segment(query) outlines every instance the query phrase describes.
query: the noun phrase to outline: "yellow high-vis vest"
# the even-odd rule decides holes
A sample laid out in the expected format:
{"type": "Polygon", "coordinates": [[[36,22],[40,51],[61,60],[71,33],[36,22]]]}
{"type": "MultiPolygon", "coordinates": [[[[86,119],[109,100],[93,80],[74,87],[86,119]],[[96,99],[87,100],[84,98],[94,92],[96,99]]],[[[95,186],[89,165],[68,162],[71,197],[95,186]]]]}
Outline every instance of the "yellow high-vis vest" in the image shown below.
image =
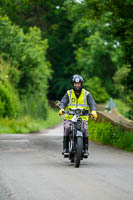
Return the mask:
{"type": "MultiPolygon", "coordinates": [[[[81,108],[89,111],[89,105],[87,103],[87,95],[90,93],[84,89],[82,89],[81,93],[78,99],[77,98],[73,89],[72,90],[68,90],[67,93],[69,98],[69,102],[65,109],[67,111],[68,111],[73,108],[81,108]]],[[[63,119],[72,120],[73,116],[71,115],[65,114],[65,118],[63,119]]],[[[89,117],[90,116],[81,116],[79,117],[83,119],[82,120],[88,121],[89,117]]]]}

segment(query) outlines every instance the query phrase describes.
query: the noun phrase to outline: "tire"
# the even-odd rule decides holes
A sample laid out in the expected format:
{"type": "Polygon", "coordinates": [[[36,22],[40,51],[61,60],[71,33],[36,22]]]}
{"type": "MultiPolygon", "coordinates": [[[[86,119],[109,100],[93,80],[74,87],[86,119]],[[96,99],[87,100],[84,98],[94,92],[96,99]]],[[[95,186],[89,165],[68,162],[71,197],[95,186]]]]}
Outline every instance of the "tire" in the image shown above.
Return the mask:
{"type": "Polygon", "coordinates": [[[75,166],[77,169],[80,165],[80,163],[82,155],[83,143],[83,138],[81,137],[77,137],[76,152],[75,150],[74,160],[75,166]]]}
{"type": "Polygon", "coordinates": [[[74,159],[72,158],[70,162],[73,163],[74,163],[74,159]]]}
{"type": "Polygon", "coordinates": [[[69,147],[69,158],[71,163],[74,163],[74,150],[73,146],[74,146],[73,142],[70,138],[69,147]]]}

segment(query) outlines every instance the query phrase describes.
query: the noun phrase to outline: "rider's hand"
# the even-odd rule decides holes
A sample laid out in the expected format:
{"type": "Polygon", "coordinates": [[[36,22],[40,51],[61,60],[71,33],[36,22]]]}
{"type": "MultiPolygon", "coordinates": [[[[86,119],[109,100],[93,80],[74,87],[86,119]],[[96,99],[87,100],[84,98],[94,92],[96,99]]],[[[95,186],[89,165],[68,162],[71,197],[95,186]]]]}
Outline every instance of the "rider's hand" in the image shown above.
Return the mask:
{"type": "Polygon", "coordinates": [[[62,109],[59,111],[59,115],[63,115],[64,113],[64,109],[62,109]]]}
{"type": "Polygon", "coordinates": [[[92,114],[91,117],[96,119],[97,118],[97,114],[96,111],[92,111],[91,114],[92,114]]]}

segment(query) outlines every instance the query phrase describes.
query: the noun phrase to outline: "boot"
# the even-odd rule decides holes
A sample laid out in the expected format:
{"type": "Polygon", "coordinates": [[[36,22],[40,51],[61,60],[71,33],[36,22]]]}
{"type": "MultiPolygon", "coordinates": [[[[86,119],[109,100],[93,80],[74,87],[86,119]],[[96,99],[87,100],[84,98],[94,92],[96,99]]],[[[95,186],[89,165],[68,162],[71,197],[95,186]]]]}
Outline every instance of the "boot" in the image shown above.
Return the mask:
{"type": "Polygon", "coordinates": [[[89,141],[88,137],[85,137],[83,138],[84,142],[84,158],[88,158],[89,152],[88,151],[89,141]]]}
{"type": "Polygon", "coordinates": [[[64,136],[63,141],[63,152],[64,156],[69,154],[69,136],[64,136]]]}

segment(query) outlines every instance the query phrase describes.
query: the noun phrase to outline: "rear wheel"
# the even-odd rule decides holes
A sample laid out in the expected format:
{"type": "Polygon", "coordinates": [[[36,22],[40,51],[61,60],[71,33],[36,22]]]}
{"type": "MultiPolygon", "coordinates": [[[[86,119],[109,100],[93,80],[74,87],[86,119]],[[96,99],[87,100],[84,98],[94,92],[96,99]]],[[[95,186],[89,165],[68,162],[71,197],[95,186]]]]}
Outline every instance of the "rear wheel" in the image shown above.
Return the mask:
{"type": "Polygon", "coordinates": [[[76,152],[75,150],[74,160],[75,166],[77,169],[80,165],[80,162],[82,154],[83,144],[83,138],[81,137],[77,137],[76,152]]]}

